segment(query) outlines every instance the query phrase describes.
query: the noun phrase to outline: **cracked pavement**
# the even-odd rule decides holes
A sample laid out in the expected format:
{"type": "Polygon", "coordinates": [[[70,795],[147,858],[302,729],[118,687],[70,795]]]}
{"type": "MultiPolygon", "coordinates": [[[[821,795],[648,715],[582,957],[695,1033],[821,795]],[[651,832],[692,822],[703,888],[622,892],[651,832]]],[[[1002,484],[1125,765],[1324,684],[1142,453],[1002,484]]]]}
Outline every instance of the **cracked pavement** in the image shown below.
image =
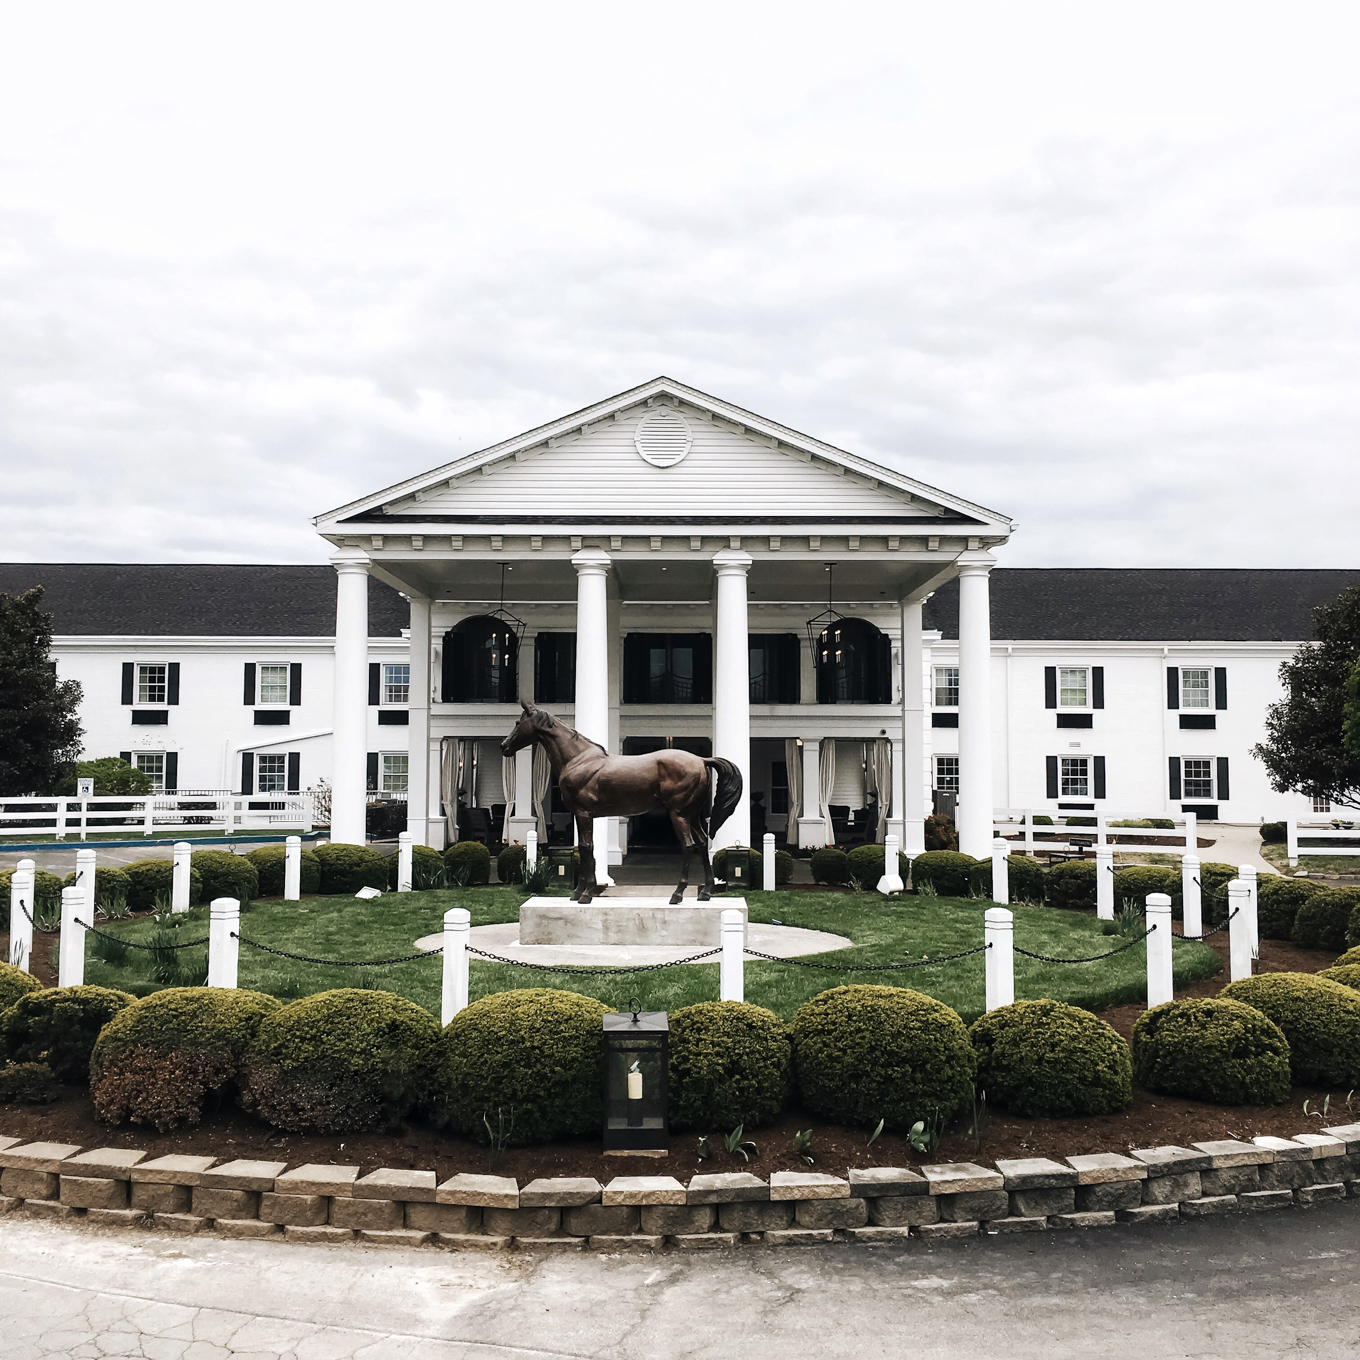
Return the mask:
{"type": "Polygon", "coordinates": [[[1360,1201],[1314,1209],[1146,1226],[884,1247],[752,1248],[694,1255],[500,1254],[217,1240],[9,1218],[0,1222],[0,1353],[4,1360],[93,1360],[121,1356],[168,1360],[505,1360],[514,1357],[584,1357],[621,1360],[784,1354],[795,1360],[837,1356],[962,1360],[992,1354],[1015,1360],[1138,1354],[1139,1359],[1356,1355],[1360,1342],[1360,1201]]]}

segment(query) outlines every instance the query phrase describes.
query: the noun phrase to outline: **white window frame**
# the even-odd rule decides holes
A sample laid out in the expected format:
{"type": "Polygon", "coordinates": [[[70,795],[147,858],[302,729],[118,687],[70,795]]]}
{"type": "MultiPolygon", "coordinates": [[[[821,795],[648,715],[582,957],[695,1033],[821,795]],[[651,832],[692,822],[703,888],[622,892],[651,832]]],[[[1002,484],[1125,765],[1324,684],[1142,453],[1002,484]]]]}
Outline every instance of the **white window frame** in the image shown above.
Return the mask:
{"type": "Polygon", "coordinates": [[[959,666],[935,665],[932,670],[932,696],[934,708],[955,708],[959,707],[960,671],[959,666]],[[942,700],[940,696],[942,691],[947,695],[952,692],[953,700],[946,698],[942,700]]]}
{"type": "Polygon", "coordinates": [[[1179,685],[1180,705],[1182,709],[1211,710],[1214,706],[1213,668],[1204,666],[1179,667],[1179,685]],[[1189,689],[1186,683],[1187,673],[1193,673],[1204,676],[1204,685],[1189,689]]]}
{"type": "Polygon", "coordinates": [[[1057,708],[1084,710],[1091,708],[1091,666],[1058,666],[1057,671],[1057,708]],[[1064,685],[1064,677],[1079,675],[1084,677],[1080,687],[1081,698],[1080,702],[1064,697],[1069,691],[1076,692],[1077,686],[1064,685]]]}
{"type": "Polygon", "coordinates": [[[1059,798],[1071,798],[1090,799],[1094,796],[1091,791],[1093,777],[1091,756],[1059,756],[1059,798]]]}
{"type": "Polygon", "coordinates": [[[935,755],[932,762],[933,778],[933,788],[937,791],[959,793],[960,777],[959,756],[955,755],[935,755]],[[941,769],[945,762],[952,762],[952,772],[946,773],[941,769]]]}
{"type": "Polygon", "coordinates": [[[287,793],[287,753],[266,752],[257,754],[255,760],[255,775],[256,793],[261,794],[287,793]],[[278,782],[277,786],[264,787],[264,781],[266,777],[272,780],[277,778],[278,782]],[[266,761],[270,762],[271,767],[267,776],[263,766],[266,761]],[[276,761],[278,765],[274,768],[276,761]]]}
{"type": "Polygon", "coordinates": [[[409,793],[409,752],[403,751],[379,752],[378,791],[382,793],[409,793]],[[400,768],[396,768],[399,762],[400,768]]]}
{"type": "Polygon", "coordinates": [[[151,793],[158,796],[165,791],[165,751],[133,751],[133,767],[146,774],[151,778],[152,784],[151,793]],[[159,761],[159,770],[144,767],[142,763],[143,759],[149,762],[159,761]]]}
{"type": "Polygon", "coordinates": [[[410,663],[381,663],[380,706],[405,708],[409,706],[410,678],[410,663]],[[389,673],[394,671],[404,671],[407,675],[404,683],[389,681],[389,673]],[[403,697],[397,698],[392,696],[394,691],[400,691],[403,697]]]}
{"type": "Polygon", "coordinates": [[[1181,776],[1182,784],[1182,800],[1187,801],[1216,801],[1217,793],[1217,762],[1214,756],[1189,756],[1182,758],[1181,776]],[[1201,779],[1197,776],[1198,781],[1207,785],[1208,792],[1190,792],[1190,767],[1192,763],[1201,764],[1207,766],[1207,776],[1201,779]]]}
{"type": "Polygon", "coordinates": [[[141,706],[159,708],[168,706],[169,682],[169,663],[164,662],[158,663],[135,663],[134,680],[134,706],[141,706]],[[159,685],[161,697],[157,699],[143,697],[144,691],[148,689],[151,683],[144,678],[144,672],[159,670],[161,674],[159,685]]]}
{"type": "Polygon", "coordinates": [[[291,669],[288,663],[269,662],[271,663],[257,663],[257,685],[256,706],[265,707],[285,707],[289,705],[291,682],[291,669]],[[276,681],[273,688],[281,688],[282,698],[265,698],[266,684],[265,671],[282,671],[281,687],[276,681]]]}

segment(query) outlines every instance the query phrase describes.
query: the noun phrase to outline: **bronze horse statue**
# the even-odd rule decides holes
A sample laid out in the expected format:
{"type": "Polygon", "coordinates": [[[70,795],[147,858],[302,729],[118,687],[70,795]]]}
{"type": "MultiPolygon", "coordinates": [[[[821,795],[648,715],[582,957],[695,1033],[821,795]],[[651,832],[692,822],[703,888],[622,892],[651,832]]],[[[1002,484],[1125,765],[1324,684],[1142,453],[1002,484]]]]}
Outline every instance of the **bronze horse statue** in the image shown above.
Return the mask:
{"type": "Polygon", "coordinates": [[[570,728],[550,714],[521,699],[523,713],[500,748],[506,758],[535,742],[543,746],[557,779],[563,802],[576,820],[581,862],[574,900],[585,904],[598,894],[593,848],[593,818],[641,815],[660,808],[668,813],[683,850],[681,877],[670,903],[680,903],[687,885],[693,848],[700,847],[705,879],[697,897],[701,902],[710,900],[714,884],[709,848],[711,837],[731,815],[743,793],[741,770],[725,758],[705,758],[673,748],[639,756],[610,756],[603,747],[570,728]],[[710,770],[716,773],[716,789],[711,786],[710,770]]]}

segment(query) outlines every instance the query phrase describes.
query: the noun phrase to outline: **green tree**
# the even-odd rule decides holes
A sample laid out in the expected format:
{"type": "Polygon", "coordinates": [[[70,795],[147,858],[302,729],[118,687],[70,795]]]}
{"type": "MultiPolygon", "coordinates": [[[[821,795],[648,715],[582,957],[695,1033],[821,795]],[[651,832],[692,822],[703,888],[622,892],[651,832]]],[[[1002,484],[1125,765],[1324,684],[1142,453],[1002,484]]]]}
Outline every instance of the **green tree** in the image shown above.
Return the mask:
{"type": "Polygon", "coordinates": [[[82,693],[79,683],[59,680],[51,657],[52,617],[40,609],[43,590],[39,587],[16,596],[0,593],[0,794],[17,795],[31,792],[48,793],[80,753],[83,732],[77,715],[82,693]]]}
{"type": "Polygon", "coordinates": [[[130,765],[119,757],[106,757],[93,760],[79,761],[54,783],[52,793],[74,797],[77,791],[77,781],[81,778],[94,778],[95,796],[133,795],[140,796],[152,793],[152,780],[148,775],[130,765]]]}
{"type": "Polygon", "coordinates": [[[1264,762],[1272,785],[1278,792],[1295,792],[1345,806],[1360,806],[1360,586],[1345,590],[1334,603],[1318,606],[1314,613],[1316,641],[1303,644],[1293,658],[1283,663],[1279,672],[1287,697],[1268,708],[1265,723],[1267,739],[1254,748],[1254,754],[1264,762]]]}

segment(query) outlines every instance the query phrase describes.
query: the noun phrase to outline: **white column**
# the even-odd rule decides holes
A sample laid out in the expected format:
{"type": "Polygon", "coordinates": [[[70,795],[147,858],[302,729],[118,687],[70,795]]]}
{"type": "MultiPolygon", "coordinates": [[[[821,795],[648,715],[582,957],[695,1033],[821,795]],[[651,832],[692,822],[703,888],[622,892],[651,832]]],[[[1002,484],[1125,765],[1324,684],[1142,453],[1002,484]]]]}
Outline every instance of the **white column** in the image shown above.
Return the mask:
{"type": "Polygon", "coordinates": [[[1253,956],[1250,915],[1250,890],[1247,884],[1238,878],[1228,884],[1229,947],[1230,953],[1230,981],[1235,981],[1252,976],[1252,960],[1253,956]]]}
{"type": "Polygon", "coordinates": [[[512,841],[527,845],[531,834],[536,835],[537,822],[533,813],[532,768],[534,749],[531,745],[515,753],[514,812],[510,820],[510,837],[512,841]]]}
{"type": "Polygon", "coordinates": [[[1258,880],[1256,867],[1250,864],[1239,865],[1239,878],[1248,888],[1248,912],[1249,934],[1253,958],[1259,957],[1258,914],[1258,880]]]}
{"type": "MultiPolygon", "coordinates": [[[[611,563],[609,556],[599,549],[582,549],[571,558],[578,575],[576,679],[574,725],[578,732],[609,750],[609,654],[607,577],[611,563]]],[[[597,884],[610,882],[607,869],[609,841],[608,819],[598,818],[593,833],[597,884]]]]}
{"type": "Polygon", "coordinates": [[[959,578],[959,659],[960,681],[959,732],[960,791],[957,818],[960,850],[979,859],[987,856],[993,835],[994,802],[992,761],[991,656],[989,589],[990,561],[961,564],[959,578]]]}
{"type": "Polygon", "coordinates": [[[899,853],[899,844],[897,834],[890,831],[885,834],[884,857],[884,872],[877,885],[877,891],[886,896],[904,892],[905,884],[901,876],[898,859],[899,853]]]}
{"type": "MultiPolygon", "coordinates": [[[[191,863],[192,847],[189,842],[182,841],[174,843],[173,852],[172,879],[172,913],[186,913],[190,909],[191,887],[191,863]]],[[[295,836],[289,840],[297,840],[295,836]]]]}
{"type": "Polygon", "coordinates": [[[1103,920],[1113,920],[1115,915],[1114,906],[1114,876],[1113,847],[1106,845],[1097,847],[1095,853],[1096,875],[1096,896],[1097,918],[1103,920]]]}
{"type": "Polygon", "coordinates": [[[1009,874],[1008,861],[1010,849],[1009,843],[1003,838],[997,836],[992,843],[991,863],[992,867],[992,900],[1004,905],[1009,903],[1009,874]]]}
{"type": "Polygon", "coordinates": [[[415,844],[429,845],[429,808],[428,799],[430,753],[431,645],[431,600],[422,596],[411,596],[410,601],[410,681],[408,701],[408,757],[407,830],[413,834],[415,844]]]}
{"type": "Polygon", "coordinates": [[[797,833],[800,848],[820,848],[827,844],[828,831],[825,820],[820,814],[820,745],[817,737],[804,737],[802,748],[803,782],[802,795],[802,806],[799,811],[797,833]]]}
{"type": "Polygon", "coordinates": [[[453,908],[445,912],[443,919],[443,948],[441,1022],[445,1026],[460,1012],[467,1007],[469,998],[469,957],[466,949],[470,933],[470,911],[466,908],[453,908]]]}
{"type": "Polygon", "coordinates": [[[285,842],[285,869],[283,899],[289,901],[300,901],[301,895],[300,885],[301,873],[301,839],[297,836],[288,836],[285,842]]]}
{"type": "Polygon", "coordinates": [[[990,1011],[1014,1003],[1014,960],[1013,943],[1014,937],[1013,912],[1006,907],[997,906],[986,909],[984,920],[986,1009],[990,1011]]]}
{"type": "Polygon", "coordinates": [[[721,911],[720,930],[721,955],[720,960],[720,1000],[744,1002],[744,955],[745,917],[739,909],[729,908],[721,911]]]}
{"type": "Polygon", "coordinates": [[[59,948],[58,987],[78,986],[83,985],[86,926],[88,922],[85,890],[77,885],[62,890],[59,948]]]}
{"type": "Polygon", "coordinates": [[[716,835],[711,849],[750,844],[750,755],[749,660],[747,578],[753,559],[742,550],[723,550],[713,558],[717,578],[713,689],[713,755],[728,759],[741,771],[743,790],[734,812],[716,835]]]}
{"type": "Polygon", "coordinates": [[[342,549],[330,559],[338,574],[333,703],[333,748],[331,841],[338,843],[365,844],[366,785],[368,626],[368,559],[357,549],[342,549]]]}
{"type": "Polygon", "coordinates": [[[1171,897],[1167,894],[1153,893],[1146,896],[1145,913],[1145,925],[1152,930],[1146,939],[1147,1003],[1148,1009],[1173,1000],[1171,897]]]}
{"type": "Polygon", "coordinates": [[[85,922],[91,926],[94,922],[94,914],[96,902],[96,852],[92,849],[77,850],[74,885],[85,893],[85,922]]]}
{"type": "Polygon", "coordinates": [[[773,833],[768,832],[763,835],[762,854],[762,889],[767,892],[776,891],[776,855],[775,838],[773,833]]]}
{"type": "Polygon", "coordinates": [[[1182,855],[1183,933],[1186,937],[1199,939],[1203,936],[1202,897],[1199,877],[1200,861],[1196,854],[1189,853],[1182,855]]]}
{"type": "Polygon", "coordinates": [[[234,989],[238,986],[240,902],[236,898],[223,897],[212,900],[210,906],[207,986],[234,989]]]}
{"type": "Polygon", "coordinates": [[[397,892],[412,892],[414,835],[410,830],[398,834],[398,859],[397,892]]]}
{"type": "Polygon", "coordinates": [[[33,930],[32,915],[34,911],[35,861],[27,858],[19,861],[11,878],[10,905],[10,929],[9,962],[24,971],[30,971],[33,930]]]}
{"type": "Polygon", "coordinates": [[[924,852],[924,820],[926,813],[922,794],[924,762],[924,725],[922,600],[901,602],[902,738],[901,770],[894,772],[895,791],[900,789],[900,800],[895,796],[894,816],[902,820],[903,849],[910,858],[924,852]]]}

